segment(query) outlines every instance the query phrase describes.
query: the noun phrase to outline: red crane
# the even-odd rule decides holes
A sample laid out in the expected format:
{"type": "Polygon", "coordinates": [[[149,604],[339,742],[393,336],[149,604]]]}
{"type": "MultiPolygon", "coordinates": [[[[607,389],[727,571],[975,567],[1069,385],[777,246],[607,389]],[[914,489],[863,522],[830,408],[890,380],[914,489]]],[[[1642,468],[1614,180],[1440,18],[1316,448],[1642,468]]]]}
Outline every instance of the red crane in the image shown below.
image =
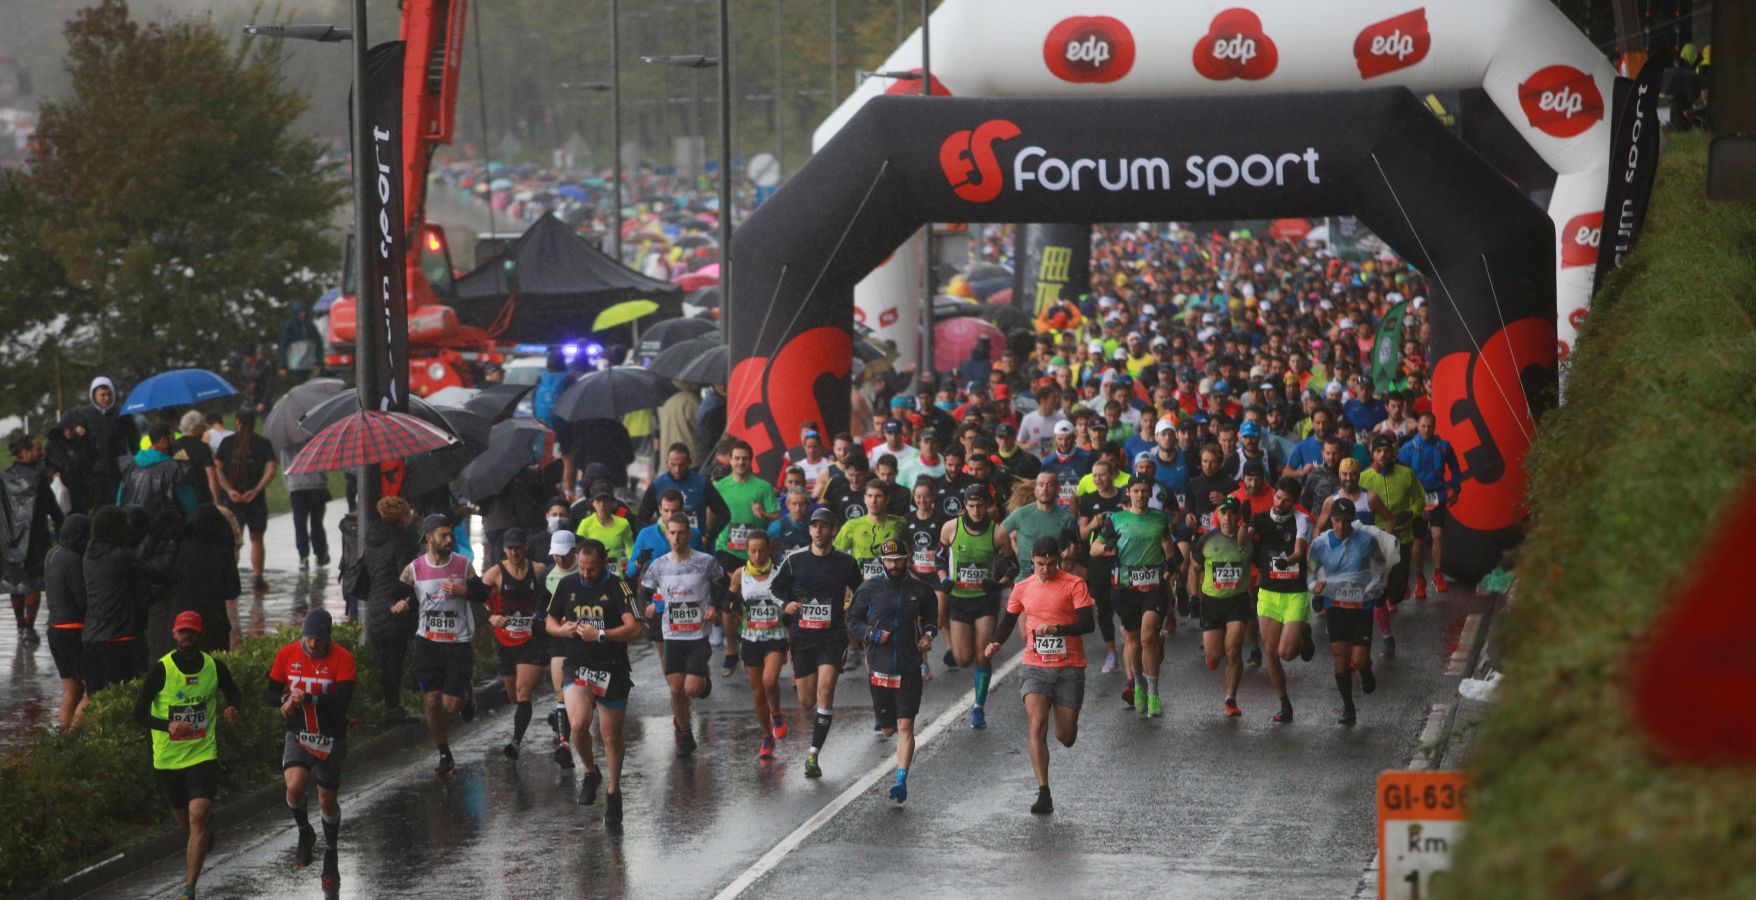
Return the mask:
{"type": "MultiPolygon", "coordinates": [[[[405,258],[411,391],[422,396],[448,386],[469,386],[471,379],[467,363],[477,360],[498,361],[486,331],[459,323],[452,308],[440,302],[422,263],[433,258],[449,278],[450,262],[444,229],[424,221],[429,162],[436,148],[452,142],[461,52],[468,0],[405,0],[402,5],[401,39],[405,44],[403,80],[403,163],[404,233],[411,236],[405,258]]],[[[332,365],[348,365],[356,335],[356,299],[349,293],[337,299],[329,310],[329,342],[340,353],[326,360],[332,365]]]]}

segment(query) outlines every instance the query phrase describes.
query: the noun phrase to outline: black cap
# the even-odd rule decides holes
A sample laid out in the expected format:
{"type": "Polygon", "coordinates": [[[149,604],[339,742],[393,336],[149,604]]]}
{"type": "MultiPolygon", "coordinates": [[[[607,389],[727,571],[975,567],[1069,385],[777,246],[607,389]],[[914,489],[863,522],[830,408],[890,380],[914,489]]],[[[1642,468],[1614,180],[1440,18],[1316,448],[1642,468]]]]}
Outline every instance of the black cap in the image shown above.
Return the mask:
{"type": "Polygon", "coordinates": [[[309,611],[304,621],[302,633],[302,637],[313,637],[325,640],[331,639],[332,633],[332,616],[326,609],[317,608],[309,611]]]}
{"type": "Polygon", "coordinates": [[[879,547],[879,557],[886,559],[900,559],[907,558],[907,552],[902,543],[895,539],[888,539],[879,547]]]}
{"type": "Polygon", "coordinates": [[[1346,497],[1337,497],[1331,507],[1331,518],[1352,521],[1356,515],[1356,507],[1354,501],[1346,497]]]}
{"type": "Polygon", "coordinates": [[[996,434],[1001,437],[1011,438],[1016,437],[1017,431],[1015,427],[1009,423],[1003,422],[996,427],[996,434]]]}
{"type": "Polygon", "coordinates": [[[1059,556],[1061,549],[1058,539],[1052,535],[1044,535],[1036,539],[1033,543],[1031,553],[1033,557],[1054,557],[1059,556]]]}
{"type": "Polygon", "coordinates": [[[444,529],[448,530],[452,528],[452,524],[449,518],[441,514],[434,514],[426,515],[422,520],[421,529],[423,536],[439,529],[444,529]]]}
{"type": "Polygon", "coordinates": [[[985,501],[989,500],[989,493],[987,487],[981,484],[972,484],[967,486],[962,493],[966,503],[978,499],[985,501]]]}
{"type": "Polygon", "coordinates": [[[604,497],[615,499],[613,491],[608,481],[599,481],[591,485],[591,495],[593,500],[604,497]]]}
{"type": "Polygon", "coordinates": [[[1231,496],[1226,496],[1215,509],[1219,512],[1231,512],[1235,514],[1241,513],[1242,506],[1238,498],[1231,496]]]}
{"type": "Polygon", "coordinates": [[[1375,451],[1381,447],[1387,447],[1394,448],[1396,445],[1396,441],[1391,435],[1380,433],[1373,436],[1370,442],[1370,446],[1371,450],[1375,451]]]}
{"type": "Polygon", "coordinates": [[[1266,477],[1266,467],[1261,460],[1248,460],[1243,467],[1242,474],[1245,476],[1255,475],[1259,477],[1266,477]]]}
{"type": "Polygon", "coordinates": [[[501,543],[502,548],[526,549],[528,545],[527,533],[521,528],[514,527],[507,529],[502,538],[501,543]]]}
{"type": "Polygon", "coordinates": [[[922,431],[918,437],[918,440],[923,442],[929,440],[939,443],[942,441],[938,431],[932,428],[927,428],[922,431]]]}
{"type": "Polygon", "coordinates": [[[821,522],[834,524],[836,520],[835,513],[826,507],[819,507],[811,513],[808,522],[815,523],[821,522]]]}

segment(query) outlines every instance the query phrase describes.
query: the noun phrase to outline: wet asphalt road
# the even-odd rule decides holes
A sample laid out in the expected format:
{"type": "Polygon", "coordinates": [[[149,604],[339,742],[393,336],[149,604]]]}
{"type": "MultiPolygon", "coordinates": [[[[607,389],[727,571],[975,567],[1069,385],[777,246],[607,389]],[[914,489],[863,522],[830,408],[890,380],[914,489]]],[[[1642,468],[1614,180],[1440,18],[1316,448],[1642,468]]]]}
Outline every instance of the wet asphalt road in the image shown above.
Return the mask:
{"type": "MultiPolygon", "coordinates": [[[[1051,751],[1056,813],[1036,818],[1027,811],[1035,796],[1015,675],[995,684],[985,732],[967,727],[968,671],[934,671],[919,718],[923,732],[944,715],[949,726],[921,746],[911,770],[909,804],[896,809],[885,798],[892,743],[875,737],[864,679],[845,674],[839,684],[836,724],[823,755],[824,779],[807,781],[801,768],[808,731],[789,710],[794,729],[770,764],[755,760],[756,728],[743,675],[721,680],[695,714],[701,747],[692,761],[675,758],[662,679],[650,651],[637,651],[624,782],[626,821],[621,836],[606,835],[599,806],[582,808],[573,801],[573,775],[554,766],[541,703],[520,763],[499,754],[512,728],[505,708],[452,735],[461,773],[443,782],[429,774],[434,757],[425,743],[394,760],[352,767],[343,786],[342,897],[710,897],[736,885],[747,896],[1012,896],[1351,897],[1374,851],[1373,787],[1378,771],[1408,764],[1430,707],[1454,694],[1457,678],[1444,671],[1466,617],[1486,604],[1455,589],[1443,600],[1406,604],[1397,616],[1398,656],[1378,663],[1379,690],[1360,700],[1360,722],[1350,730],[1333,722],[1339,705],[1326,657],[1289,664],[1290,693],[1300,717],[1292,726],[1273,725],[1274,699],[1264,671],[1245,671],[1241,720],[1222,717],[1222,675],[1205,669],[1190,623],[1168,645],[1161,692],[1168,702],[1165,719],[1142,720],[1120,702],[1121,674],[1101,675],[1102,644],[1091,636],[1087,701],[1076,746],[1051,751]]],[[[220,836],[202,882],[204,897],[320,897],[318,866],[294,868],[290,819],[278,808],[220,836]]],[[[93,895],[102,897],[171,896],[182,881],[180,856],[93,895]]]]}

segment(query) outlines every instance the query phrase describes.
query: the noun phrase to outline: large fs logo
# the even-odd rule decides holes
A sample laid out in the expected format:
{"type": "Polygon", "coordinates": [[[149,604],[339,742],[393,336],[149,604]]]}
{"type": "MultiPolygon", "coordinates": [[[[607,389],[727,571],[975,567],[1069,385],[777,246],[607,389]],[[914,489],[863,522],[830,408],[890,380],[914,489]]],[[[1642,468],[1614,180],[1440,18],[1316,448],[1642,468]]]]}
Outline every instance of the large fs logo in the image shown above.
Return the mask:
{"type": "Polygon", "coordinates": [[[1022,132],[1013,122],[997,119],[988,121],[972,130],[961,130],[950,135],[941,146],[940,163],[947,180],[958,197],[971,203],[986,203],[998,197],[1004,183],[1002,171],[994,150],[995,142],[1017,138],[1022,132]]]}

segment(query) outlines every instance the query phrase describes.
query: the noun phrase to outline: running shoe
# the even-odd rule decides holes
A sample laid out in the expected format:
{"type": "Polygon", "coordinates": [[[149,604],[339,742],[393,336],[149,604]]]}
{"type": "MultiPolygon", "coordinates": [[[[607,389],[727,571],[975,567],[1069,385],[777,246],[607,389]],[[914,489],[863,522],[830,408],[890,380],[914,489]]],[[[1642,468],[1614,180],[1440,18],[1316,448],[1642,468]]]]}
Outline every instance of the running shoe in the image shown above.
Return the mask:
{"type": "Polygon", "coordinates": [[[179,900],[195,900],[196,896],[196,890],[194,886],[189,885],[185,885],[182,890],[177,896],[179,900]]]}
{"type": "Polygon", "coordinates": [[[1162,717],[1164,713],[1164,708],[1160,697],[1155,694],[1147,694],[1147,702],[1146,715],[1150,718],[1155,718],[1162,717]]]}
{"type": "Polygon", "coordinates": [[[329,567],[331,561],[329,556],[325,554],[318,554],[316,557],[316,564],[319,569],[329,567]]]}
{"type": "Polygon", "coordinates": [[[1376,687],[1376,681],[1374,672],[1369,668],[1360,671],[1360,679],[1363,693],[1370,694],[1374,692],[1376,687]]]}
{"type": "Polygon", "coordinates": [[[264,577],[260,575],[252,576],[251,585],[252,590],[257,593],[265,593],[268,589],[268,583],[264,577]]]}
{"type": "Polygon", "coordinates": [[[1261,648],[1257,647],[1252,647],[1247,658],[1246,666],[1251,669],[1257,669],[1261,667],[1263,661],[1261,648]]]}
{"type": "Polygon", "coordinates": [[[1114,672],[1117,666],[1117,654],[1113,651],[1109,651],[1107,654],[1102,666],[1102,672],[1106,673],[1110,673],[1114,672]]]}
{"type": "Polygon", "coordinates": [[[1435,570],[1433,580],[1437,592],[1442,593],[1448,592],[1448,585],[1442,572],[1435,570]]]}
{"type": "Polygon", "coordinates": [[[775,739],[781,739],[787,736],[788,731],[788,727],[786,719],[784,715],[780,713],[775,713],[771,715],[771,730],[775,739]]]}
{"type": "Polygon", "coordinates": [[[310,564],[310,557],[300,557],[299,566],[302,571],[308,569],[310,564]]]}
{"type": "Polygon", "coordinates": [[[1423,600],[1427,598],[1427,582],[1425,578],[1418,578],[1415,584],[1414,595],[1414,599],[1419,600],[1423,600]]]}
{"type": "Polygon", "coordinates": [[[1045,815],[1053,812],[1053,805],[1049,787],[1040,785],[1037,798],[1029,810],[1034,814],[1045,815]]]}
{"type": "Polygon", "coordinates": [[[330,846],[325,852],[321,880],[321,886],[326,896],[336,896],[339,892],[340,878],[337,849],[330,846]]]}
{"type": "Polygon", "coordinates": [[[970,724],[972,729],[985,729],[985,712],[982,706],[978,705],[972,707],[970,717],[970,724]]]}
{"type": "Polygon", "coordinates": [[[714,688],[714,683],[710,676],[702,680],[702,689],[698,699],[705,700],[711,696],[714,688]]]}
{"type": "Polygon", "coordinates": [[[297,843],[295,853],[295,863],[300,868],[305,868],[311,863],[317,838],[316,832],[312,827],[305,825],[298,828],[297,843]]]}
{"type": "Polygon", "coordinates": [[[1281,706],[1279,711],[1271,718],[1274,723],[1289,724],[1293,722],[1294,718],[1294,713],[1293,708],[1288,699],[1283,697],[1281,700],[1281,706]]]}
{"type": "Polygon", "coordinates": [[[889,798],[898,806],[904,805],[907,799],[908,793],[906,780],[896,782],[888,791],[889,798]]]}
{"type": "Polygon", "coordinates": [[[519,757],[520,753],[520,742],[516,740],[507,743],[503,748],[503,754],[510,760],[516,761],[519,757]]]}
{"type": "Polygon", "coordinates": [[[818,763],[818,756],[815,754],[809,754],[805,760],[805,777],[810,778],[821,778],[823,773],[818,763]]]}
{"type": "Polygon", "coordinates": [[[728,654],[723,659],[721,670],[721,677],[731,677],[737,668],[738,656],[728,654]]]}
{"type": "Polygon", "coordinates": [[[957,668],[956,658],[954,652],[948,648],[944,653],[942,657],[942,662],[947,669],[953,669],[957,668]]]}
{"type": "Polygon", "coordinates": [[[1356,712],[1354,707],[1350,705],[1344,707],[1341,715],[1338,720],[1338,724],[1344,726],[1352,726],[1356,724],[1356,712]]]}
{"type": "Polygon", "coordinates": [[[34,646],[41,644],[41,638],[36,628],[34,626],[26,629],[22,635],[25,645],[34,646]]]}
{"type": "Polygon", "coordinates": [[[1387,635],[1383,637],[1384,648],[1381,655],[1385,658],[1394,658],[1396,650],[1395,637],[1387,635]]]}
{"type": "Polygon", "coordinates": [[[1134,706],[1134,688],[1132,684],[1127,684],[1121,693],[1122,700],[1126,706],[1134,706]]]}
{"type": "Polygon", "coordinates": [[[1224,703],[1224,714],[1228,717],[1241,717],[1241,709],[1233,698],[1227,697],[1224,703]]]}
{"type": "Polygon", "coordinates": [[[760,760],[769,760],[773,758],[775,747],[775,739],[771,736],[764,736],[760,741],[757,755],[760,760]]]}
{"type": "Polygon", "coordinates": [[[473,721],[477,710],[475,696],[472,688],[467,692],[460,710],[460,716],[463,722],[467,723],[473,721]]]}
{"type": "Polygon", "coordinates": [[[445,777],[453,774],[456,768],[454,759],[451,753],[446,752],[440,754],[438,762],[434,770],[435,777],[445,777]]]}
{"type": "Polygon", "coordinates": [[[564,769],[570,769],[574,768],[574,760],[570,745],[564,740],[559,743],[554,752],[554,758],[558,766],[564,769]]]}
{"type": "Polygon", "coordinates": [[[594,771],[587,771],[584,776],[578,789],[577,804],[587,806],[595,804],[597,796],[597,790],[603,779],[601,773],[594,771]]]}
{"type": "Polygon", "coordinates": [[[697,744],[690,727],[674,724],[674,730],[678,757],[689,757],[697,747],[697,744]]]}
{"type": "Polygon", "coordinates": [[[605,804],[604,821],[607,828],[618,829],[622,822],[622,795],[618,793],[605,793],[605,804]]]}
{"type": "Polygon", "coordinates": [[[1136,712],[1143,715],[1148,712],[1150,692],[1144,688],[1140,688],[1132,691],[1133,704],[1136,712]]]}

